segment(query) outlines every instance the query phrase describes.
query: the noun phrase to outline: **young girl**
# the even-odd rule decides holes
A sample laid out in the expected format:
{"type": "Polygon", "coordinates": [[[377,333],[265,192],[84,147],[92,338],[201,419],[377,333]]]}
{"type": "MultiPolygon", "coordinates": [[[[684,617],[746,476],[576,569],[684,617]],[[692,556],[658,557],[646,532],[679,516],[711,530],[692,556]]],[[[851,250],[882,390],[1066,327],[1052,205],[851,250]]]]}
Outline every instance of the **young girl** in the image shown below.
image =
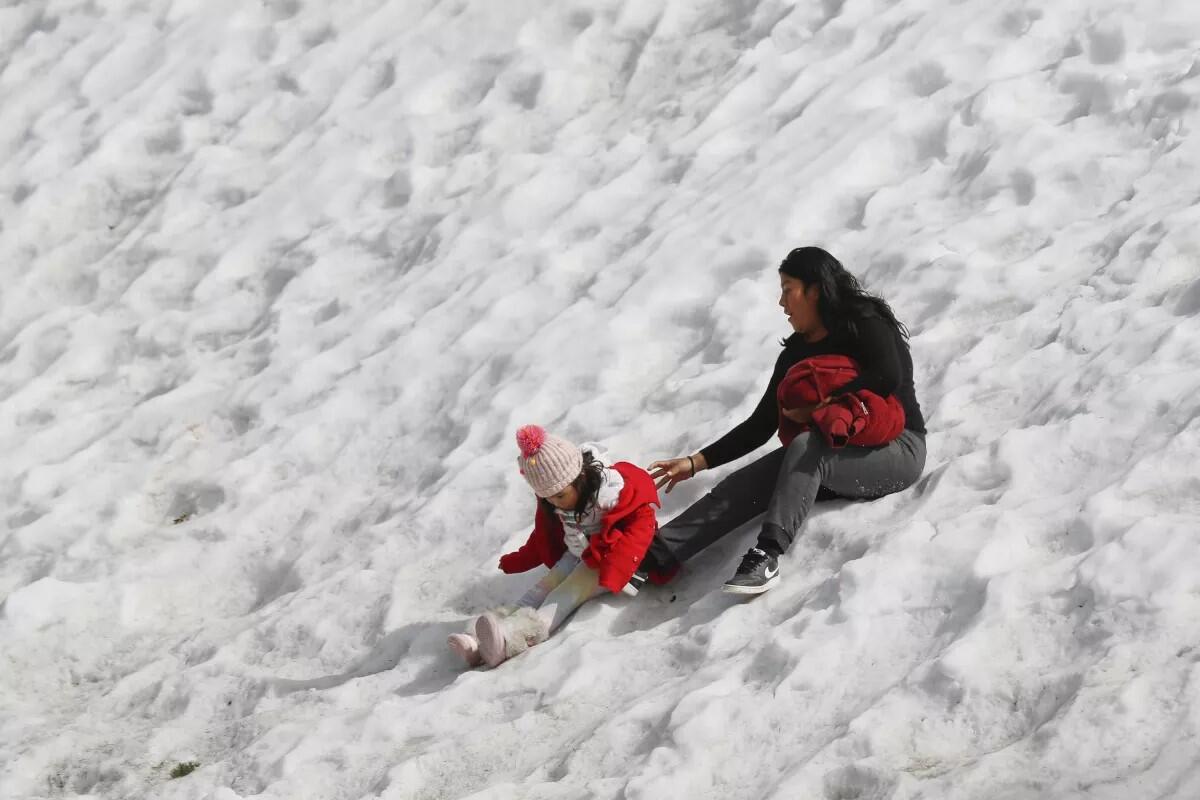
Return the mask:
{"type": "Polygon", "coordinates": [[[657,529],[654,507],[659,505],[657,490],[648,472],[625,461],[606,466],[593,446],[580,447],[530,424],[517,430],[518,468],[538,498],[534,528],[524,546],[499,558],[499,568],[506,573],[524,572],[545,564],[551,570],[526,592],[514,607],[487,611],[475,621],[474,634],[452,634],[448,644],[472,667],[485,662],[493,667],[549,637],[581,604],[605,591],[635,595],[645,576],[636,571],[657,529]]]}

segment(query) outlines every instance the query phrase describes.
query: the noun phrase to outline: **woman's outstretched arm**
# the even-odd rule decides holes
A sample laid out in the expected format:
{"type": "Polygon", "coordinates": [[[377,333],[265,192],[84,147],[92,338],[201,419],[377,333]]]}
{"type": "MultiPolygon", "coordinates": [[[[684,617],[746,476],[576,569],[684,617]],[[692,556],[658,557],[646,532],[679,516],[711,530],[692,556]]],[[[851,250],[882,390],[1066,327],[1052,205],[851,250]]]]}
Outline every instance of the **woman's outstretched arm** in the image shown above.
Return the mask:
{"type": "Polygon", "coordinates": [[[783,360],[782,353],[773,375],[763,395],[750,416],[716,441],[700,450],[700,454],[704,456],[707,467],[714,468],[735,460],[749,453],[767,442],[778,429],[779,423],[778,405],[776,395],[780,381],[785,371],[782,365],[783,360]]]}
{"type": "Polygon", "coordinates": [[[670,493],[677,483],[690,479],[698,472],[709,467],[702,452],[698,452],[693,455],[657,461],[653,462],[649,468],[649,473],[655,481],[657,488],[661,489],[666,485],[665,493],[670,493]]]}
{"type": "Polygon", "coordinates": [[[679,457],[652,462],[649,471],[661,490],[665,484],[667,494],[680,482],[689,479],[702,470],[712,468],[736,459],[750,452],[765,443],[778,429],[779,421],[776,394],[782,370],[782,355],[766,390],[750,416],[715,442],[689,456],[679,457]]]}

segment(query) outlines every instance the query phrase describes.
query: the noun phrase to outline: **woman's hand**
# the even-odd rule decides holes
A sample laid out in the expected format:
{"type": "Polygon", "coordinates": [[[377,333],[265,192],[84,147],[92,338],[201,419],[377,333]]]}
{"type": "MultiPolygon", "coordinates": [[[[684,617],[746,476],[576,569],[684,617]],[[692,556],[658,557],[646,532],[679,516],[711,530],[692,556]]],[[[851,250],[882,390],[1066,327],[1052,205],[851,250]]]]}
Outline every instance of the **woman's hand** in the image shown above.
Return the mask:
{"type": "Polygon", "coordinates": [[[826,406],[831,402],[828,398],[815,405],[805,405],[790,409],[780,409],[780,413],[788,419],[800,424],[805,425],[811,424],[813,413],[817,410],[826,406]]]}
{"type": "Polygon", "coordinates": [[[670,493],[677,483],[690,479],[697,472],[708,467],[703,454],[695,454],[691,456],[670,459],[653,462],[649,468],[649,472],[659,489],[666,485],[666,493],[670,493]]]}

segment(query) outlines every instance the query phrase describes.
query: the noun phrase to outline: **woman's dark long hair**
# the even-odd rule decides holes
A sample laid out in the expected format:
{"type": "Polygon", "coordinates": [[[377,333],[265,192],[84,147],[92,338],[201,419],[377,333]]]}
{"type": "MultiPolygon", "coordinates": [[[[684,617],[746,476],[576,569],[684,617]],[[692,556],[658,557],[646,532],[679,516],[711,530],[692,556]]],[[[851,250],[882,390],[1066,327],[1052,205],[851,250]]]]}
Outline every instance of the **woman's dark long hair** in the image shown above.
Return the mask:
{"type": "Polygon", "coordinates": [[[863,289],[856,278],[830,253],[819,247],[808,246],[793,249],[780,264],[778,272],[801,281],[806,286],[819,286],[818,312],[825,328],[832,333],[844,333],[855,339],[858,335],[858,322],[867,317],[884,318],[903,338],[908,339],[908,330],[897,318],[887,302],[863,289]]]}
{"type": "MultiPolygon", "coordinates": [[[[578,492],[578,501],[573,510],[577,524],[595,501],[599,490],[604,481],[604,465],[592,455],[591,451],[583,451],[583,468],[572,484],[578,492]]],[[[545,498],[539,498],[538,502],[546,513],[553,515],[557,509],[545,498]]]]}

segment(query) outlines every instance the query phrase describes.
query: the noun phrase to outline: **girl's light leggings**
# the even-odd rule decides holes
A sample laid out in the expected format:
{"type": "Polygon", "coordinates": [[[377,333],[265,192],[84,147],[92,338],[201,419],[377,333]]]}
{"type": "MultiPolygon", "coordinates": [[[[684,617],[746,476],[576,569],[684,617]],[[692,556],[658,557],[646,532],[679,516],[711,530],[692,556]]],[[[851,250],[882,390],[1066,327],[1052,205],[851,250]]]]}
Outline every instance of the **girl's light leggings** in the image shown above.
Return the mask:
{"type": "Polygon", "coordinates": [[[598,583],[599,573],[587,566],[579,557],[567,552],[547,573],[519,599],[517,606],[535,609],[538,615],[548,627],[548,632],[552,633],[582,604],[605,591],[598,583]]]}

